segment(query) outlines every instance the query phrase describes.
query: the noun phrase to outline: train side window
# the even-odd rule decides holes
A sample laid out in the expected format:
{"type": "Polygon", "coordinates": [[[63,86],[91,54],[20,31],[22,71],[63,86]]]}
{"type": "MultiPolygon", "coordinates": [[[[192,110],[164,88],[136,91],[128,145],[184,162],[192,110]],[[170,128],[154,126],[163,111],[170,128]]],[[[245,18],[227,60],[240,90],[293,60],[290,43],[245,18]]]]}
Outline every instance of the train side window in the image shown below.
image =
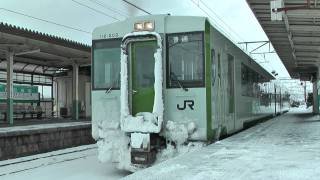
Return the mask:
{"type": "Polygon", "coordinates": [[[214,86],[216,78],[216,64],[215,55],[215,51],[213,48],[211,51],[211,61],[212,65],[211,69],[212,73],[211,71],[212,75],[211,73],[212,81],[212,86],[214,86]]]}
{"type": "Polygon", "coordinates": [[[252,80],[251,73],[251,69],[245,65],[243,64],[241,64],[241,91],[243,96],[251,96],[252,93],[251,93],[253,86],[252,88],[252,83],[251,78],[252,80]]]}
{"type": "Polygon", "coordinates": [[[241,92],[243,96],[255,97],[259,97],[260,89],[259,85],[260,81],[262,81],[263,78],[259,76],[262,76],[254,70],[247,66],[243,64],[241,64],[241,92]]]}
{"type": "Polygon", "coordinates": [[[229,101],[229,113],[234,113],[234,82],[234,56],[230,55],[232,54],[227,54],[228,60],[228,78],[227,76],[228,80],[227,90],[229,101]]]}
{"type": "Polygon", "coordinates": [[[168,70],[167,77],[168,87],[178,88],[181,84],[184,87],[204,87],[204,53],[203,32],[195,32],[193,33],[185,33],[171,34],[167,35],[167,51],[168,55],[167,58],[168,70]]]}
{"type": "Polygon", "coordinates": [[[218,55],[218,78],[221,78],[221,56],[219,52],[218,55]]]}
{"type": "Polygon", "coordinates": [[[114,89],[119,89],[120,87],[120,56],[121,52],[120,47],[121,41],[122,40],[118,39],[117,40],[113,40],[93,41],[93,88],[94,90],[103,89],[113,88],[114,89]]]}

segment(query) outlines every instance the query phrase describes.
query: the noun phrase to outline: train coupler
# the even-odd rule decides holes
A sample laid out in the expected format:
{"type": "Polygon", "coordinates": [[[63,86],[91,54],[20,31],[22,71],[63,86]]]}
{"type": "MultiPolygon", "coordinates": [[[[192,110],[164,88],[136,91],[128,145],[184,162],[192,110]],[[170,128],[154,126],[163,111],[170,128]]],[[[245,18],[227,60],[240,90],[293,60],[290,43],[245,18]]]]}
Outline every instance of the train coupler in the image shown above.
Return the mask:
{"type": "Polygon", "coordinates": [[[132,164],[147,165],[153,164],[156,158],[156,151],[151,149],[150,140],[150,134],[148,133],[131,133],[131,162],[132,164]]]}

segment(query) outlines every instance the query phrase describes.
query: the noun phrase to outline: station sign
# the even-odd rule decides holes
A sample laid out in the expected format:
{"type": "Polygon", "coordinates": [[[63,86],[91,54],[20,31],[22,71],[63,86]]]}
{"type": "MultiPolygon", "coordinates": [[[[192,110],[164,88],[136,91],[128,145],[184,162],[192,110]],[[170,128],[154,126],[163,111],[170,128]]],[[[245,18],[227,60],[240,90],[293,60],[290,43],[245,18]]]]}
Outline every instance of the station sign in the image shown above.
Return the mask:
{"type": "Polygon", "coordinates": [[[271,17],[271,21],[282,21],[283,17],[283,13],[285,12],[281,11],[278,11],[284,7],[284,1],[282,0],[273,0],[271,1],[270,2],[271,17]]]}
{"type": "MultiPolygon", "coordinates": [[[[37,101],[39,100],[38,87],[36,86],[29,86],[17,85],[13,85],[13,100],[24,101],[37,101]]],[[[5,84],[0,84],[0,100],[6,100],[7,98],[7,89],[5,84]]]]}

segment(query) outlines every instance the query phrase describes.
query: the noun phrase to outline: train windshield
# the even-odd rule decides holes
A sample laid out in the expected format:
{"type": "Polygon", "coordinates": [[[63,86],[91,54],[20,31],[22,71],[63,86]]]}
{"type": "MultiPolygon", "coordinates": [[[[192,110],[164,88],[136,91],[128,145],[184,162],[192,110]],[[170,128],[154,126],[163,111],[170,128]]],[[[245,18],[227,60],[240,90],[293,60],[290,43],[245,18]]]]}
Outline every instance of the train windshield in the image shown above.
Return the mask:
{"type": "Polygon", "coordinates": [[[203,32],[197,33],[191,33],[175,34],[171,34],[167,36],[168,46],[168,60],[169,68],[168,77],[169,87],[179,87],[179,84],[183,85],[183,87],[199,87],[204,86],[204,64],[203,41],[203,32]]]}
{"type": "Polygon", "coordinates": [[[93,42],[93,88],[96,89],[119,89],[120,87],[120,60],[121,48],[120,50],[121,40],[119,39],[117,40],[106,40],[93,42]]]}

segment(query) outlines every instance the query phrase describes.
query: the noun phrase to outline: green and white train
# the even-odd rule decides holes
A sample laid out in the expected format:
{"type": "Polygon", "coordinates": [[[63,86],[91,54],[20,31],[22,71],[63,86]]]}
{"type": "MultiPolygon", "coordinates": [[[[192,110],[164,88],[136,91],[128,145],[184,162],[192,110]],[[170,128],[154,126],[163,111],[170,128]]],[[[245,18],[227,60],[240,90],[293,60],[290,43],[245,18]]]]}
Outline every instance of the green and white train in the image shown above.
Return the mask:
{"type": "Polygon", "coordinates": [[[103,161],[108,160],[118,163],[119,168],[132,171],[153,164],[159,155],[167,149],[178,149],[196,142],[213,142],[223,136],[228,135],[243,129],[246,124],[287,110],[283,103],[288,100],[289,96],[281,96],[280,91],[274,92],[278,88],[271,80],[275,78],[259,65],[249,56],[211,25],[205,17],[196,17],[161,15],[153,15],[149,16],[135,17],[96,28],[93,33],[92,52],[92,135],[97,141],[99,149],[99,159],[103,161]]]}

